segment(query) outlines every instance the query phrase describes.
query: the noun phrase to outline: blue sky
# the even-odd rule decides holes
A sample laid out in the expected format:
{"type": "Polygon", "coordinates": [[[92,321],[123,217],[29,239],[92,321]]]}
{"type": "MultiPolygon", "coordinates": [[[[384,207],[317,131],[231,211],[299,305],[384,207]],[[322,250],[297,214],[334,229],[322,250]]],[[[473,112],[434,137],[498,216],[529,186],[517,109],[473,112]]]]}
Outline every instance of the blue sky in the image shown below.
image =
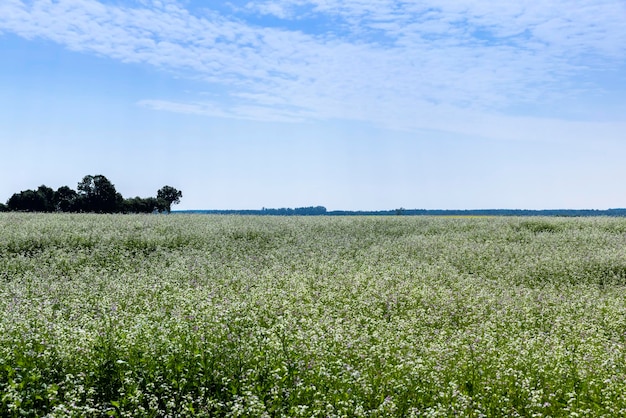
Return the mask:
{"type": "Polygon", "coordinates": [[[404,208],[455,209],[490,208],[626,208],[626,24],[626,2],[616,0],[493,1],[286,0],[211,2],[183,0],[0,0],[0,201],[6,201],[12,193],[45,184],[51,187],[75,186],[85,174],[105,174],[125,197],[154,195],[166,183],[184,191],[179,209],[246,209],[323,205],[329,209],[366,210],[404,208]]]}

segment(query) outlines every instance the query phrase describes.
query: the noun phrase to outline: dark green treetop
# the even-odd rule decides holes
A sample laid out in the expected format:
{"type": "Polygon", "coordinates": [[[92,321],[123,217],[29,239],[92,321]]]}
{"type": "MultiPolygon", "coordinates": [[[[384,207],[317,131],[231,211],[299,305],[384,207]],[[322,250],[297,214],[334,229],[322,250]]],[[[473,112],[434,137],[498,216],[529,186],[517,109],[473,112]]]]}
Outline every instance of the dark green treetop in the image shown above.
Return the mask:
{"type": "Polygon", "coordinates": [[[182,198],[182,192],[173,187],[167,185],[160,189],[157,193],[157,199],[164,203],[165,210],[169,213],[171,212],[171,205],[180,203],[180,199],[182,198]]]}

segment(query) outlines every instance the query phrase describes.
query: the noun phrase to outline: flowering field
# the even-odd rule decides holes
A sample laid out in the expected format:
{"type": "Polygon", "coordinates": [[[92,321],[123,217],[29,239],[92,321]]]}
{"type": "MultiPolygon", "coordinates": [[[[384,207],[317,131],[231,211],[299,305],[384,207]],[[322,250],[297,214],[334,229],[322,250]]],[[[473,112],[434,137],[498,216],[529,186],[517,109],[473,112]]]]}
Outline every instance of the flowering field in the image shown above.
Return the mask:
{"type": "Polygon", "coordinates": [[[354,217],[276,217],[29,214],[0,214],[0,416],[168,416],[241,417],[582,416],[626,417],[626,219],[354,217]]]}

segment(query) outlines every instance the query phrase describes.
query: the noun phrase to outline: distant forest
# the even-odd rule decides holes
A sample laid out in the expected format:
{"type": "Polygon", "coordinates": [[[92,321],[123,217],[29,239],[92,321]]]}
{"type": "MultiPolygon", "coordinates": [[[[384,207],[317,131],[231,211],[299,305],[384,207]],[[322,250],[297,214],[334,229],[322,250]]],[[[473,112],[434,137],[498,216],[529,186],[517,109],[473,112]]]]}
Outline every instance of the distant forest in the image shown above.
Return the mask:
{"type": "Polygon", "coordinates": [[[171,205],[179,203],[183,193],[171,186],[164,186],[157,191],[156,197],[142,197],[125,198],[116,190],[114,185],[103,175],[87,175],[78,183],[76,191],[67,186],[59,187],[56,191],[47,186],[42,185],[35,189],[24,190],[11,196],[5,205],[0,203],[0,211],[49,212],[81,212],[104,213],[154,213],[171,212],[171,205]]]}
{"type": "Polygon", "coordinates": [[[471,210],[438,210],[416,209],[399,209],[375,211],[346,211],[340,210],[328,211],[322,206],[290,208],[251,210],[193,210],[175,211],[179,213],[220,214],[286,216],[314,216],[318,215],[333,216],[554,216],[577,217],[604,216],[626,216],[626,208],[602,210],[586,209],[582,210],[572,209],[531,210],[519,209],[493,209],[471,210]]]}

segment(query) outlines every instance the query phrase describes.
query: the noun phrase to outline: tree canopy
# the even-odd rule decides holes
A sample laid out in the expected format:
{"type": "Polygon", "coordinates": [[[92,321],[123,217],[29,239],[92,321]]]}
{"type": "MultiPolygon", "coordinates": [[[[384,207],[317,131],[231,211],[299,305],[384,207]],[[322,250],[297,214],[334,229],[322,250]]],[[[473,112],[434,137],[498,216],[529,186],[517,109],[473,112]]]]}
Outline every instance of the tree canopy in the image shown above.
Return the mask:
{"type": "Polygon", "coordinates": [[[116,189],[114,184],[102,174],[85,176],[77,185],[77,190],[73,190],[68,186],[61,186],[56,191],[46,185],[41,185],[35,190],[28,189],[12,195],[8,200],[6,205],[0,203],[0,210],[40,212],[83,212],[106,213],[136,213],[171,212],[171,205],[179,203],[183,193],[171,186],[165,186],[157,191],[157,197],[149,197],[145,198],[137,197],[125,199],[116,189]]]}
{"type": "Polygon", "coordinates": [[[182,198],[182,192],[170,186],[163,186],[157,193],[157,199],[161,200],[164,204],[167,211],[169,214],[171,211],[171,205],[180,203],[180,199],[182,198]]]}

